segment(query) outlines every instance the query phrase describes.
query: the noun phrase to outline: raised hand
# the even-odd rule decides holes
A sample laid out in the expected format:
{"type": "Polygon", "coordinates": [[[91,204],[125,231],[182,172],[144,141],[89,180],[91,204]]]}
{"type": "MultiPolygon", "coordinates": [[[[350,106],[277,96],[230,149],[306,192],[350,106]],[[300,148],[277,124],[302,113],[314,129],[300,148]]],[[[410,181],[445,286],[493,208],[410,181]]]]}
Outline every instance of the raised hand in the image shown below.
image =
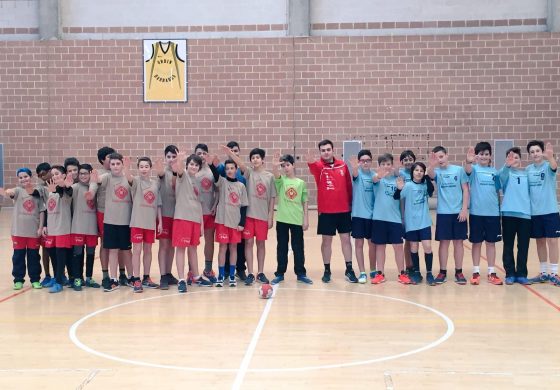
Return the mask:
{"type": "Polygon", "coordinates": [[[280,161],[281,155],[279,151],[278,151],[274,153],[272,161],[272,166],[276,168],[278,168],[281,166],[282,162],[280,161]]]}
{"type": "Polygon", "coordinates": [[[354,169],[358,167],[359,165],[359,161],[356,155],[354,155],[350,157],[348,161],[350,164],[352,169],[354,169]]]}
{"type": "Polygon", "coordinates": [[[513,152],[509,152],[506,157],[505,165],[508,167],[512,167],[514,165],[515,161],[515,155],[513,152]]]}
{"type": "Polygon", "coordinates": [[[400,176],[396,179],[396,184],[398,189],[401,190],[404,188],[405,183],[404,179],[400,176]]]}
{"type": "Polygon", "coordinates": [[[164,165],[163,158],[159,157],[155,159],[155,162],[154,167],[158,176],[163,174],[164,172],[164,165]]]}
{"type": "Polygon", "coordinates": [[[391,168],[387,167],[379,167],[377,171],[377,178],[380,180],[384,178],[390,174],[391,172],[391,168]]]}
{"type": "Polygon", "coordinates": [[[97,183],[99,182],[99,173],[97,169],[93,169],[90,176],[90,182],[97,183]]]}
{"type": "Polygon", "coordinates": [[[234,156],[234,154],[229,147],[224,145],[220,145],[220,147],[222,150],[226,155],[231,157],[233,154],[234,156]]]}
{"type": "Polygon", "coordinates": [[[316,158],[313,152],[311,151],[309,151],[306,155],[306,160],[308,164],[313,164],[316,160],[316,158]]]}
{"type": "Polygon", "coordinates": [[[6,197],[7,195],[4,189],[5,188],[0,187],[0,196],[6,197]]]}
{"type": "Polygon", "coordinates": [[[553,159],[554,158],[554,154],[552,145],[550,142],[545,145],[545,150],[543,155],[545,159],[549,161],[553,159]]]}
{"type": "Polygon", "coordinates": [[[68,188],[73,186],[74,182],[73,178],[71,174],[67,174],[63,184],[64,184],[64,186],[68,188]]]}
{"type": "Polygon", "coordinates": [[[474,163],[476,159],[476,156],[474,146],[473,148],[472,146],[468,148],[466,156],[466,162],[470,164],[474,163]]]}
{"type": "Polygon", "coordinates": [[[56,190],[56,185],[52,179],[46,182],[47,186],[48,193],[49,192],[55,192],[56,190]]]}
{"type": "Polygon", "coordinates": [[[435,153],[431,152],[430,154],[429,161],[429,167],[434,168],[438,165],[438,161],[437,157],[435,153]]]}
{"type": "Polygon", "coordinates": [[[126,156],[124,157],[123,158],[123,168],[126,170],[130,170],[131,162],[131,161],[130,157],[126,156]]]}

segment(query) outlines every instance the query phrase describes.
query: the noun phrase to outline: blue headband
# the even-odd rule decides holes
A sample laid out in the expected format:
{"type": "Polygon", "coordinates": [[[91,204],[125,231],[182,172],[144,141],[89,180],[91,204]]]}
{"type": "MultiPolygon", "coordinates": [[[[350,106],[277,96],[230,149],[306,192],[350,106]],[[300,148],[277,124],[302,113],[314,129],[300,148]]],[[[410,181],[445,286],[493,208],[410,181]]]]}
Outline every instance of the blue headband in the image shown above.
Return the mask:
{"type": "Polygon", "coordinates": [[[17,170],[16,176],[20,176],[18,175],[23,172],[28,174],[31,178],[32,174],[32,173],[30,169],[23,167],[17,170]]]}

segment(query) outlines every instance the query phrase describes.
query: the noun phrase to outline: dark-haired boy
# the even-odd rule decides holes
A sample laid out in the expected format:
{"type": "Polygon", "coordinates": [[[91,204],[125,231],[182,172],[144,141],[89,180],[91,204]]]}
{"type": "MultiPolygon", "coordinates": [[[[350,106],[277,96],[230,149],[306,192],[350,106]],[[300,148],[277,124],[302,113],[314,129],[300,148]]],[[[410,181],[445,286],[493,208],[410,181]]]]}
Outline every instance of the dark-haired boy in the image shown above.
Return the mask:
{"type": "MultiPolygon", "coordinates": [[[[52,178],[51,169],[51,165],[47,162],[42,162],[36,166],[36,173],[39,180],[38,181],[37,189],[40,195],[42,203],[46,205],[47,200],[48,196],[48,192],[46,186],[46,182],[52,178]]],[[[41,255],[43,268],[45,272],[45,276],[41,282],[41,287],[48,287],[52,286],[53,281],[50,272],[50,259],[49,252],[44,244],[44,237],[41,236],[41,255]]]]}
{"type": "Polygon", "coordinates": [[[438,284],[445,283],[447,276],[447,262],[450,243],[453,242],[455,266],[455,283],[462,285],[467,283],[462,270],[464,253],[463,242],[467,237],[467,223],[469,196],[468,179],[464,170],[461,166],[449,164],[449,157],[446,149],[442,146],[437,146],[432,149],[429,163],[428,174],[431,179],[435,180],[438,190],[437,206],[436,231],[435,239],[440,242],[439,249],[440,271],[434,282],[438,284]]]}

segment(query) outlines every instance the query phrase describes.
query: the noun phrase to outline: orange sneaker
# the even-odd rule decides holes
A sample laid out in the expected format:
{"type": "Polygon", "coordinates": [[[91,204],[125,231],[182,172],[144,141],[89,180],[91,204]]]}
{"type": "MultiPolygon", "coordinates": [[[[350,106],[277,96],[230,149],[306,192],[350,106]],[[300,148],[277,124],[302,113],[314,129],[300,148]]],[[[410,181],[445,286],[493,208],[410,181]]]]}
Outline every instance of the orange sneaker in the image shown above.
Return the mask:
{"type": "Polygon", "coordinates": [[[470,284],[473,285],[479,285],[480,283],[480,275],[477,271],[477,273],[473,273],[473,275],[471,279],[470,280],[470,284]]]}
{"type": "Polygon", "coordinates": [[[412,283],[411,280],[407,274],[406,274],[403,273],[398,276],[398,282],[404,284],[410,284],[412,283]]]}
{"type": "Polygon", "coordinates": [[[494,285],[501,285],[503,284],[502,280],[498,277],[496,273],[491,273],[493,274],[488,275],[488,282],[494,285]]]}
{"type": "Polygon", "coordinates": [[[378,272],[374,278],[371,278],[371,284],[379,284],[385,282],[386,279],[385,279],[384,275],[380,272],[378,272]]]}

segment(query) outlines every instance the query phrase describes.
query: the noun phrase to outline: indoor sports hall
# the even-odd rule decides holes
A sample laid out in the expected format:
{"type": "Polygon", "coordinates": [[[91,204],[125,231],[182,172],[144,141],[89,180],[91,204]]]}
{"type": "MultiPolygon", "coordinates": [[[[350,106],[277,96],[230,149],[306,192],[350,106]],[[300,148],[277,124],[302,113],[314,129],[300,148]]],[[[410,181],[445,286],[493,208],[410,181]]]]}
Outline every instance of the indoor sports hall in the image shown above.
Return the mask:
{"type": "MultiPolygon", "coordinates": [[[[246,0],[242,1],[0,0],[0,195],[0,326],[0,389],[102,389],[112,386],[124,389],[178,388],[241,389],[560,389],[560,283],[553,282],[558,270],[558,235],[553,222],[542,222],[534,208],[545,207],[558,215],[556,167],[560,146],[560,0],[458,1],[424,0],[246,0]],[[235,174],[259,171],[253,160],[256,147],[266,151],[261,167],[278,179],[290,164],[307,189],[308,218],[299,223],[303,236],[306,273],[294,273],[298,250],[290,246],[284,280],[278,279],[277,249],[283,192],[269,206],[267,238],[253,260],[257,280],[262,271],[273,283],[245,284],[246,273],[233,265],[235,288],[228,285],[227,270],[223,287],[202,285],[208,263],[220,278],[224,269],[219,259],[222,242],[210,235],[212,255],[205,253],[206,225],[200,225],[200,245],[194,247],[202,277],[180,290],[161,269],[161,246],[166,245],[157,226],[149,276],[159,285],[164,279],[170,288],[148,288],[130,267],[122,265],[126,285],[107,286],[101,257],[116,265],[97,237],[92,272],[78,289],[75,283],[56,290],[32,280],[30,263],[41,264],[41,282],[46,277],[45,250],[24,248],[22,264],[17,241],[27,203],[18,207],[18,197],[27,196],[37,204],[37,245],[48,246],[53,224],[57,217],[50,197],[76,197],[79,178],[45,179],[35,168],[47,161],[54,172],[71,156],[92,167],[88,192],[109,187],[115,171],[98,159],[98,150],[108,145],[122,156],[106,158],[122,163],[124,174],[141,180],[140,157],[150,157],[154,164],[146,180],[159,180],[158,167],[166,162],[168,145],[176,145],[177,162],[168,166],[173,193],[195,177],[189,164],[210,165],[211,187],[241,182],[235,174]],[[385,266],[369,265],[368,243],[338,225],[331,244],[325,223],[325,203],[351,218],[354,182],[371,163],[373,187],[395,176],[391,193],[374,191],[376,202],[385,194],[396,202],[400,228],[406,225],[405,180],[398,178],[402,152],[408,150],[425,166],[422,176],[435,170],[435,195],[425,198],[433,260],[433,276],[441,277],[441,237],[447,237],[440,218],[446,191],[437,167],[438,146],[445,147],[445,159],[472,178],[482,163],[481,141],[492,147],[485,167],[496,174],[513,171],[511,148],[519,147],[519,170],[528,171],[545,160],[552,185],[547,197],[519,203],[519,214],[528,207],[531,226],[526,275],[519,277],[505,271],[503,230],[489,252],[487,239],[479,252],[473,239],[473,181],[465,178],[461,213],[469,207],[469,238],[442,238],[449,243],[447,272],[438,283],[428,284],[424,249],[421,244],[411,272],[423,279],[414,279],[399,261],[412,262],[408,245],[400,255],[387,240],[385,266]],[[337,160],[350,187],[349,200],[329,192],[337,160]],[[201,163],[192,158],[200,143],[209,148],[201,163]],[[332,160],[325,160],[322,140],[331,140],[332,160]],[[312,164],[326,163],[325,170],[315,174],[312,164]],[[257,258],[264,253],[264,270],[257,270],[257,258]],[[534,235],[534,226],[541,223],[546,233],[534,235]],[[393,157],[391,169],[382,158],[386,153],[393,157]],[[543,141],[537,154],[530,140],[543,141]],[[363,250],[364,267],[360,266],[356,255],[363,250]],[[237,141],[238,157],[234,153],[230,141],[237,141]],[[462,267],[454,261],[462,251],[462,267]],[[262,296],[270,286],[272,296],[262,296]]],[[[55,285],[61,268],[64,277],[81,272],[47,261],[55,285]]],[[[502,213],[506,209],[506,184],[494,188],[502,213]]],[[[241,199],[239,235],[244,237],[245,205],[241,199]]],[[[174,257],[170,272],[182,283],[174,257]]],[[[253,196],[247,183],[249,222],[253,196]]],[[[218,225],[219,204],[217,198],[212,213],[218,225]]],[[[104,227],[116,216],[106,209],[104,227]]],[[[66,265],[77,256],[70,245],[66,265]]],[[[535,191],[528,172],[527,192],[535,191]]],[[[517,259],[519,237],[512,246],[517,259]]],[[[133,233],[127,243],[135,250],[133,233]]],[[[230,195],[223,203],[237,203],[230,195]]]]}

